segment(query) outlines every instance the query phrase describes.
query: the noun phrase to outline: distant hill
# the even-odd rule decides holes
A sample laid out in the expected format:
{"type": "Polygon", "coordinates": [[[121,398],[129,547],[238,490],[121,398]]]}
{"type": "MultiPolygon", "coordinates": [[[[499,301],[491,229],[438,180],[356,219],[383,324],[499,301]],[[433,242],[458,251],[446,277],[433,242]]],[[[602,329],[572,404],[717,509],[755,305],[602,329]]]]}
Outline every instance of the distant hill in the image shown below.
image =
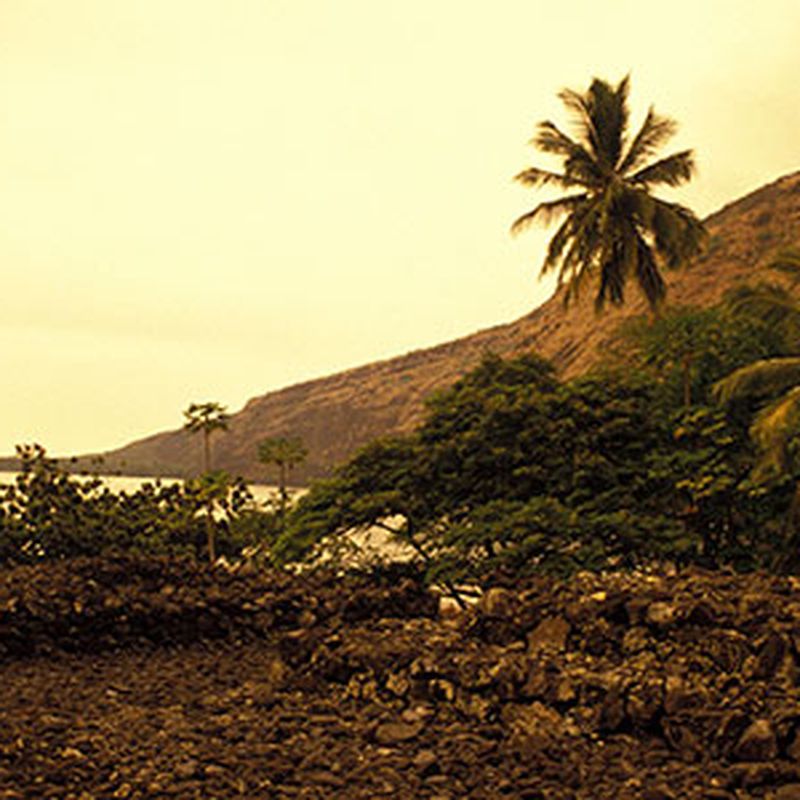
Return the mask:
{"type": "MultiPolygon", "coordinates": [[[[433,391],[447,386],[476,364],[487,350],[508,357],[533,349],[553,361],[564,378],[575,376],[590,368],[622,319],[645,312],[645,304],[633,287],[627,305],[595,315],[589,292],[566,310],[558,295],[515,322],[500,325],[447,343],[292,386],[252,399],[232,417],[229,433],[213,437],[214,465],[253,480],[272,480],[269,472],[256,461],[256,443],[266,436],[290,434],[301,436],[311,452],[307,464],[292,475],[298,484],[327,473],[360,446],[382,434],[410,431],[421,418],[424,398],[433,391]]],[[[710,305],[733,285],[762,276],[764,265],[777,249],[800,242],[800,172],[784,177],[722,208],[706,220],[710,235],[706,253],[686,268],[667,274],[670,305],[710,305]]],[[[130,474],[190,475],[197,469],[201,443],[180,429],[156,434],[104,454],[106,465],[130,474]]]]}

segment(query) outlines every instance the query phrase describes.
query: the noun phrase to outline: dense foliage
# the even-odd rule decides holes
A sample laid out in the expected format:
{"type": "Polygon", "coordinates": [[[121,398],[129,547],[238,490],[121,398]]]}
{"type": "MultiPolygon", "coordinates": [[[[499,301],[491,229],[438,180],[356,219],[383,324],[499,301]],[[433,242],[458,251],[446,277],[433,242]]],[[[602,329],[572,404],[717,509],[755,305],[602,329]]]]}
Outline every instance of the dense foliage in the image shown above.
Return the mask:
{"type": "Polygon", "coordinates": [[[208,473],[194,480],[175,484],[145,483],[134,493],[114,493],[97,476],[73,476],[47,455],[42,447],[18,447],[21,469],[14,483],[0,488],[0,563],[27,563],[39,560],[127,552],[156,555],[178,555],[203,558],[209,542],[209,529],[213,530],[217,555],[238,556],[244,546],[252,546],[271,534],[271,517],[253,509],[252,498],[242,480],[232,480],[223,473],[208,473]]]}
{"type": "Polygon", "coordinates": [[[657,559],[752,567],[772,563],[780,546],[775,538],[792,484],[787,478],[765,486],[752,481],[753,449],[747,434],[748,407],[725,409],[712,403],[710,385],[739,365],[781,351],[780,337],[753,318],[734,320],[728,307],[707,310],[679,309],[646,328],[635,327],[620,340],[627,345],[626,369],[614,368],[613,359],[603,372],[566,383],[558,381],[551,365],[532,354],[510,361],[488,354],[478,368],[429,401],[425,420],[412,435],[380,439],[364,448],[299,502],[273,550],[279,560],[309,558],[322,543],[342,540],[344,532],[380,526],[414,548],[433,579],[480,579],[499,570],[513,574],[542,571],[564,574],[576,569],[639,565],[657,559]]]}
{"type": "Polygon", "coordinates": [[[736,292],[719,306],[710,308],[678,307],[654,319],[644,316],[635,317],[622,324],[608,362],[620,365],[631,363],[661,385],[663,401],[674,407],[713,402],[710,390],[715,382],[743,364],[784,352],[786,336],[779,326],[773,324],[761,306],[744,311],[742,292],[736,292]]]}

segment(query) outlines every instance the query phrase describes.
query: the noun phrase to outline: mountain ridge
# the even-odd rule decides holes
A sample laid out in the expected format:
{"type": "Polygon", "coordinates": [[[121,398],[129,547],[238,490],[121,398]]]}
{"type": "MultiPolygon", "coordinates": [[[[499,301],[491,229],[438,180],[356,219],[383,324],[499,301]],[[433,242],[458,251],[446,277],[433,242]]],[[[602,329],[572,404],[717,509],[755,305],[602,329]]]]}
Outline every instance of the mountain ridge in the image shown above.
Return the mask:
{"type": "MultiPolygon", "coordinates": [[[[622,320],[647,311],[646,301],[633,291],[623,307],[610,307],[600,315],[594,314],[593,297],[587,292],[566,308],[558,291],[549,300],[517,320],[499,324],[453,340],[292,385],[252,398],[231,418],[229,432],[212,436],[214,466],[256,481],[275,480],[271,471],[257,462],[256,442],[271,435],[301,435],[309,450],[309,460],[291,476],[299,483],[328,474],[334,465],[376,436],[410,431],[422,418],[425,397],[453,383],[489,351],[508,358],[533,349],[553,362],[563,378],[571,378],[590,369],[622,320]]],[[[727,289],[745,280],[767,274],[762,269],[776,250],[800,242],[800,172],[790,173],[725,205],[705,219],[710,236],[704,253],[684,268],[666,273],[669,306],[708,305],[718,301],[727,289]]],[[[137,474],[186,476],[197,472],[201,447],[197,438],[180,429],[154,434],[103,454],[104,468],[137,474]]]]}

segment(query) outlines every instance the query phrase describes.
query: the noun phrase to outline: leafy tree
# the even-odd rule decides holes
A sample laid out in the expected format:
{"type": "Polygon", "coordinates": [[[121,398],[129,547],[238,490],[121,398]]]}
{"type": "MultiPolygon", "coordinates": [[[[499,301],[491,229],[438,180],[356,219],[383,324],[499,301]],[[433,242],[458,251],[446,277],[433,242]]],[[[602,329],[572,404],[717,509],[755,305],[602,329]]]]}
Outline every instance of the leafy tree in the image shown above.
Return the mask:
{"type": "Polygon", "coordinates": [[[210,436],[215,431],[224,431],[228,429],[229,416],[226,407],[214,402],[192,403],[184,413],[185,421],[183,428],[192,433],[202,432],[203,438],[203,472],[210,472],[210,436]]]}
{"type": "Polygon", "coordinates": [[[427,496],[437,495],[435,506],[445,508],[450,516],[494,497],[528,495],[542,490],[559,468],[560,458],[557,445],[543,447],[545,442],[555,442],[561,422],[555,406],[560,385],[550,363],[532,353],[509,361],[488,352],[477,367],[447,389],[434,395],[427,402],[427,415],[417,434],[425,458],[417,457],[417,463],[426,463],[429,474],[425,480],[427,496]],[[530,463],[529,455],[532,451],[541,455],[537,464],[530,463]]]}
{"type": "Polygon", "coordinates": [[[301,557],[321,541],[355,529],[381,526],[417,549],[431,579],[478,578],[493,569],[564,571],[616,559],[621,563],[635,563],[649,556],[692,546],[679,541],[685,529],[670,517],[672,496],[659,505],[649,501],[664,482],[662,475],[654,479],[644,464],[650,453],[670,440],[664,414],[653,413],[653,382],[587,379],[564,385],[557,382],[550,364],[532,355],[508,361],[490,355],[471,373],[429,401],[427,418],[414,434],[374,441],[322,483],[315,484],[291,514],[275,551],[280,559],[301,557]]]}
{"type": "Polygon", "coordinates": [[[753,531],[759,528],[765,504],[763,496],[757,499],[749,475],[753,462],[746,429],[727,416],[721,408],[697,405],[679,410],[670,417],[671,439],[649,453],[642,463],[652,482],[652,495],[648,505],[671,511],[671,516],[683,525],[687,542],[694,541],[695,555],[709,565],[732,560],[742,565],[756,564],[756,554],[753,550],[753,531]]]}
{"type": "MultiPolygon", "coordinates": [[[[663,446],[669,431],[669,418],[655,400],[657,387],[638,374],[609,373],[602,376],[587,376],[571,382],[562,388],[562,414],[570,424],[558,445],[567,456],[562,482],[563,488],[554,487],[556,495],[573,508],[582,508],[599,513],[607,513],[624,508],[645,510],[653,491],[649,476],[644,466],[648,457],[663,446]]],[[[661,513],[663,509],[657,508],[653,513],[661,513]]]]}
{"type": "Polygon", "coordinates": [[[541,122],[532,143],[540,150],[563,160],[561,173],[530,166],[515,177],[521,184],[534,188],[551,185],[567,192],[562,198],[542,202],[514,222],[511,232],[518,233],[534,222],[547,222],[566,216],[552,238],[541,270],[543,274],[557,269],[559,286],[566,284],[565,303],[575,296],[587,278],[598,280],[596,307],[601,308],[607,300],[617,304],[623,303],[627,279],[635,279],[653,309],[666,295],[660,266],[676,267],[698,251],[705,232],[702,224],[687,207],[655,197],[651,190],[663,185],[675,187],[691,179],[694,169],[693,151],[681,151],[655,161],[649,160],[677,129],[674,121],[649,110],[640,130],[632,138],[628,133],[629,116],[628,101],[629,81],[626,76],[616,87],[596,77],[584,94],[567,88],[558,95],[575,120],[576,138],[572,138],[550,121],[541,122]]]}
{"type": "Polygon", "coordinates": [[[447,529],[444,535],[445,543],[453,548],[459,557],[441,558],[433,572],[434,577],[443,573],[457,579],[475,580],[497,572],[512,577],[538,572],[566,576],[580,569],[600,570],[610,567],[633,567],[656,558],[675,558],[691,551],[693,543],[686,537],[680,524],[666,515],[651,516],[625,508],[602,511],[572,508],[551,497],[534,497],[526,502],[497,500],[475,509],[469,518],[447,529]],[[491,544],[491,552],[486,552],[487,543],[491,544]]]}
{"type": "Polygon", "coordinates": [[[785,519],[782,560],[784,566],[797,563],[796,547],[800,538],[800,462],[799,456],[800,432],[800,357],[785,357],[762,360],[738,369],[715,385],[716,396],[721,402],[729,404],[743,400],[762,400],[760,409],[754,415],[749,431],[759,455],[753,470],[753,480],[758,484],[768,484],[790,479],[794,482],[794,489],[785,519]]]}
{"type": "Polygon", "coordinates": [[[275,548],[277,559],[284,561],[302,558],[324,539],[333,535],[378,526],[407,541],[413,541],[417,529],[424,526],[431,516],[425,506],[419,479],[422,473],[410,471],[409,465],[416,462],[421,452],[413,437],[395,437],[378,439],[362,447],[351,459],[336,470],[333,477],[314,483],[309,493],[302,498],[289,516],[287,528],[278,539],[275,548]],[[390,522],[402,516],[402,521],[390,522]]]}
{"type": "Polygon", "coordinates": [[[278,484],[281,508],[281,514],[285,509],[288,500],[287,483],[289,474],[291,469],[303,463],[307,457],[308,451],[300,437],[296,436],[280,436],[266,439],[260,442],[258,446],[258,458],[261,463],[268,465],[274,465],[278,467],[278,484]]]}
{"type": "Polygon", "coordinates": [[[709,308],[678,307],[667,310],[653,321],[641,316],[621,325],[611,363],[624,363],[651,376],[659,390],[654,397],[668,417],[669,440],[653,448],[642,462],[654,482],[652,502],[668,510],[685,526],[687,536],[697,541],[697,557],[709,564],[734,561],[741,566],[763,563],[764,546],[754,532],[763,530],[778,511],[781,488],[774,486],[767,490],[750,479],[755,456],[747,435],[748,411],[741,403],[724,411],[714,404],[713,385],[737,368],[785,353],[792,343],[789,307],[781,289],[760,284],[755,287],[738,287],[727,294],[719,305],[709,308]],[[780,289],[782,307],[777,314],[768,314],[767,299],[780,289]]]}
{"type": "Polygon", "coordinates": [[[59,468],[56,461],[48,457],[44,448],[39,445],[17,446],[20,469],[14,484],[5,488],[2,499],[2,513],[0,559],[24,561],[46,558],[62,558],[72,555],[89,555],[110,545],[117,534],[107,512],[114,499],[97,477],[80,480],[59,468]]]}
{"type": "Polygon", "coordinates": [[[713,383],[736,368],[757,359],[780,354],[784,349],[783,336],[777,327],[755,310],[747,310],[741,300],[742,292],[711,308],[676,307],[666,310],[654,320],[640,315],[621,324],[606,363],[633,365],[654,377],[664,388],[665,400],[669,405],[687,408],[694,403],[703,403],[710,400],[709,390],[713,383]]]}

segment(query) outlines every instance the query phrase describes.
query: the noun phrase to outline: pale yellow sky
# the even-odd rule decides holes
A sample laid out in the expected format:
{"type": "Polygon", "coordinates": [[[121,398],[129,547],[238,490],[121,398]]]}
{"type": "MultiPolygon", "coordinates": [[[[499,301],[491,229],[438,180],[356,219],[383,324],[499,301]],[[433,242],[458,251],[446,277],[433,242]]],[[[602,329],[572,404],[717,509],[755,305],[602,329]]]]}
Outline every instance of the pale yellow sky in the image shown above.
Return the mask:
{"type": "Polygon", "coordinates": [[[702,214],[798,167],[800,2],[796,0],[575,0],[562,4],[524,0],[0,0],[0,261],[5,289],[0,354],[0,453],[12,453],[15,443],[40,442],[57,454],[106,450],[181,423],[181,411],[192,401],[218,400],[234,410],[268,390],[442,341],[521,316],[547,298],[548,288],[535,280],[547,231],[510,238],[509,223],[538,200],[510,180],[524,166],[543,161],[525,144],[542,118],[565,119],[555,93],[565,86],[583,90],[594,74],[614,81],[630,71],[635,124],[651,102],[682,126],[670,149],[695,147],[700,172],[691,186],[675,195],[702,214]]]}

